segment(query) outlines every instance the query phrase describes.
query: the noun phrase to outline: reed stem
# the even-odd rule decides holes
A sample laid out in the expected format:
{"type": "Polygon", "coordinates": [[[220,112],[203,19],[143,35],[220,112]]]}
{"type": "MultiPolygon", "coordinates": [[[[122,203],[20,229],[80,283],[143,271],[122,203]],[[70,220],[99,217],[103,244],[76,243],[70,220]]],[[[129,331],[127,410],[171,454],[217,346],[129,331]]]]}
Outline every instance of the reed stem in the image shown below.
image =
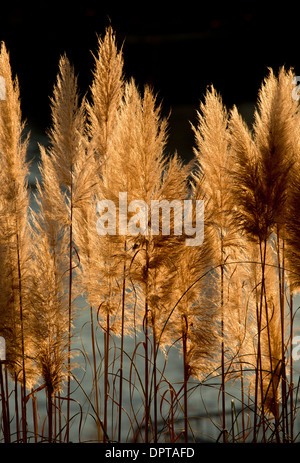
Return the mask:
{"type": "MultiPolygon", "coordinates": [[[[120,371],[119,394],[119,416],[118,437],[118,441],[121,442],[122,420],[123,393],[123,368],[124,346],[124,337],[125,315],[125,302],[126,280],[126,263],[124,258],[123,274],[122,291],[122,301],[121,324],[121,341],[120,364],[120,371]]],[[[126,253],[126,240],[124,246],[124,250],[126,253]]]]}
{"type": "Polygon", "coordinates": [[[184,384],[183,382],[184,400],[184,442],[187,443],[188,441],[188,406],[187,387],[189,374],[188,373],[187,349],[187,336],[188,324],[187,317],[184,315],[182,316],[183,320],[182,340],[183,356],[183,378],[184,384]]]}
{"type": "Polygon", "coordinates": [[[145,387],[144,385],[145,393],[145,443],[148,443],[149,439],[149,421],[150,417],[149,402],[149,363],[148,331],[148,282],[149,263],[148,246],[148,242],[146,239],[146,251],[145,274],[146,289],[145,294],[145,305],[144,324],[144,328],[145,340],[144,344],[145,354],[145,387]]]}
{"type": "Polygon", "coordinates": [[[70,197],[71,209],[70,225],[69,234],[69,277],[68,300],[68,358],[67,363],[68,361],[67,368],[68,373],[67,392],[67,412],[66,435],[66,442],[69,443],[70,423],[70,415],[71,377],[71,341],[72,319],[72,288],[73,266],[72,258],[73,250],[72,222],[73,207],[72,209],[72,183],[71,186],[71,199],[70,197]]]}
{"type": "Polygon", "coordinates": [[[261,348],[261,342],[262,320],[262,311],[264,294],[265,268],[266,254],[267,242],[260,239],[259,242],[261,273],[261,286],[259,306],[256,302],[257,336],[257,357],[255,375],[255,387],[254,410],[253,442],[257,442],[258,424],[258,410],[259,390],[260,386],[261,404],[261,415],[264,428],[264,405],[263,386],[262,371],[261,348]]]}
{"type": "Polygon", "coordinates": [[[280,316],[281,328],[281,367],[282,389],[282,426],[283,442],[286,442],[286,437],[288,433],[288,416],[287,393],[287,383],[286,372],[285,349],[285,328],[284,293],[284,242],[282,239],[282,256],[280,250],[280,240],[281,242],[279,227],[277,227],[277,253],[278,265],[279,287],[280,316]]]}
{"type": "Polygon", "coordinates": [[[95,339],[94,329],[93,310],[92,305],[90,308],[91,331],[92,355],[93,357],[94,379],[94,398],[95,406],[97,417],[96,416],[97,427],[98,441],[101,442],[102,436],[101,430],[101,426],[99,420],[99,407],[98,386],[97,364],[96,360],[95,339]]]}
{"type": "Polygon", "coordinates": [[[38,426],[37,413],[37,409],[36,405],[37,399],[34,393],[32,393],[32,411],[34,430],[34,439],[36,444],[38,441],[38,426]]]}
{"type": "MultiPolygon", "coordinates": [[[[223,443],[225,443],[227,439],[226,432],[226,414],[225,391],[225,356],[224,333],[224,266],[222,262],[221,269],[221,381],[222,403],[222,421],[223,439],[223,443]]],[[[222,255],[221,259],[223,260],[223,248],[221,251],[222,255]]]]}
{"type": "Polygon", "coordinates": [[[106,442],[107,440],[107,434],[108,428],[107,430],[108,414],[108,391],[109,385],[108,380],[109,358],[109,349],[110,341],[109,343],[110,329],[110,317],[109,312],[107,312],[106,321],[106,327],[104,339],[105,340],[104,369],[105,367],[104,374],[104,423],[103,421],[104,427],[104,431],[103,441],[106,442]]]}
{"type": "Polygon", "coordinates": [[[46,390],[47,396],[48,417],[48,442],[51,443],[52,443],[53,428],[53,410],[52,397],[53,391],[51,386],[47,386],[46,390]]]}
{"type": "Polygon", "coordinates": [[[2,414],[3,422],[4,442],[9,444],[10,440],[9,419],[7,413],[7,407],[6,402],[4,385],[2,367],[2,363],[0,360],[0,389],[2,401],[2,414]]]}

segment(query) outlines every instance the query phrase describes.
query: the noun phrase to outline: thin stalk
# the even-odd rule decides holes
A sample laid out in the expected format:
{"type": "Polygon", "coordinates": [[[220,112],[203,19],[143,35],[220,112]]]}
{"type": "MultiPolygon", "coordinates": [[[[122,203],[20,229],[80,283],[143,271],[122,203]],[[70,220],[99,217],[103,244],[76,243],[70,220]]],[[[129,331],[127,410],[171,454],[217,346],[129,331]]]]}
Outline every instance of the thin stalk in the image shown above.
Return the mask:
{"type": "Polygon", "coordinates": [[[145,314],[144,323],[145,341],[144,345],[145,351],[145,443],[148,443],[149,435],[149,420],[150,416],[149,409],[149,366],[149,362],[148,355],[149,357],[148,349],[149,351],[148,342],[148,276],[149,266],[148,245],[148,241],[146,241],[146,254],[145,277],[146,283],[145,306],[145,314]]]}
{"type": "Polygon", "coordinates": [[[67,443],[69,442],[70,414],[70,400],[71,390],[70,392],[71,384],[71,340],[72,318],[72,289],[73,267],[72,257],[73,251],[73,230],[72,225],[73,215],[72,192],[72,182],[71,180],[70,195],[70,227],[69,234],[70,232],[69,241],[69,280],[68,317],[68,366],[67,364],[68,371],[67,394],[67,412],[66,435],[66,439],[67,443]]]}
{"type": "MultiPolygon", "coordinates": [[[[294,402],[293,395],[294,384],[293,381],[293,360],[292,347],[291,345],[290,352],[290,418],[291,416],[290,423],[290,438],[292,443],[294,440],[294,405],[293,400],[294,402]]],[[[293,315],[293,293],[294,292],[290,291],[290,341],[292,344],[293,334],[293,320],[294,322],[293,315]]]]}
{"type": "Polygon", "coordinates": [[[158,428],[157,407],[157,367],[156,363],[157,351],[156,336],[155,319],[152,324],[153,340],[153,371],[154,401],[154,442],[157,443],[158,435],[158,428]]]}
{"type": "Polygon", "coordinates": [[[241,381],[241,397],[242,415],[242,425],[243,441],[245,444],[245,411],[244,392],[244,379],[243,366],[241,360],[240,362],[241,378],[240,383],[241,381]]]}
{"type": "MultiPolygon", "coordinates": [[[[126,262],[124,258],[123,274],[122,297],[122,303],[121,326],[121,341],[120,364],[120,368],[119,403],[119,416],[118,437],[118,441],[121,442],[122,419],[122,415],[123,385],[123,365],[124,343],[124,335],[125,313],[125,301],[126,279],[126,262]]],[[[126,253],[126,242],[125,240],[124,249],[126,253]]]]}
{"type": "Polygon", "coordinates": [[[148,443],[148,439],[149,413],[149,380],[148,361],[149,363],[148,354],[148,303],[146,299],[145,306],[145,329],[144,327],[145,335],[145,341],[144,345],[145,351],[145,443],[148,443]]]}
{"type": "MultiPolygon", "coordinates": [[[[6,397],[9,398],[9,394],[8,377],[8,369],[6,364],[5,367],[5,383],[6,393],[6,397]]],[[[10,411],[9,404],[9,400],[10,399],[6,400],[7,414],[8,419],[9,433],[10,435],[10,411]]]]}
{"type": "Polygon", "coordinates": [[[6,443],[10,443],[9,421],[7,414],[7,410],[5,397],[4,386],[2,368],[2,362],[0,362],[0,387],[2,402],[2,410],[3,422],[4,442],[6,443]]]}
{"type": "Polygon", "coordinates": [[[232,438],[232,442],[234,443],[236,442],[234,428],[235,423],[236,419],[236,412],[234,404],[234,400],[232,398],[231,405],[231,420],[232,438]]]}
{"type": "Polygon", "coordinates": [[[21,338],[22,360],[22,369],[23,379],[21,391],[22,403],[22,422],[23,442],[26,443],[27,439],[27,428],[26,405],[26,382],[25,359],[25,354],[24,331],[24,320],[23,311],[22,288],[21,268],[20,259],[20,248],[18,228],[18,223],[16,219],[16,238],[17,256],[18,278],[19,302],[20,317],[21,333],[21,338]]]}
{"type": "Polygon", "coordinates": [[[54,432],[55,440],[56,442],[57,430],[57,402],[56,404],[57,400],[57,397],[55,396],[53,397],[54,413],[54,432]]]}
{"type": "MultiPolygon", "coordinates": [[[[261,304],[260,315],[262,318],[263,302],[263,298],[265,301],[265,310],[267,311],[266,303],[266,299],[265,276],[266,257],[267,249],[267,240],[264,240],[263,245],[263,249],[260,242],[260,255],[262,263],[262,271],[261,294],[261,304]]],[[[265,423],[265,414],[263,386],[263,381],[262,358],[260,352],[260,379],[261,385],[260,383],[261,391],[261,418],[263,433],[263,439],[264,443],[266,442],[265,423]]],[[[267,319],[267,327],[269,330],[268,321],[268,316],[267,319]]],[[[269,341],[270,343],[270,336],[268,336],[269,341]]]]}
{"type": "Polygon", "coordinates": [[[107,426],[107,422],[108,400],[108,378],[109,356],[109,339],[110,323],[110,319],[109,312],[107,312],[106,324],[105,339],[105,348],[104,369],[105,367],[104,376],[104,428],[105,432],[103,440],[106,442],[107,426]]]}
{"type": "Polygon", "coordinates": [[[22,383],[21,386],[21,402],[22,420],[22,434],[23,438],[22,439],[23,443],[26,443],[27,441],[27,427],[26,408],[26,392],[24,389],[24,387],[22,383]]]}
{"type": "Polygon", "coordinates": [[[187,334],[188,324],[186,316],[183,316],[183,324],[184,324],[182,332],[182,337],[183,359],[183,368],[184,382],[183,386],[184,394],[184,440],[186,444],[188,441],[188,411],[187,390],[188,376],[187,353],[187,334]]]}
{"type": "Polygon", "coordinates": [[[90,309],[91,325],[91,331],[92,353],[93,357],[94,379],[94,396],[95,406],[97,417],[97,425],[98,441],[100,442],[102,437],[101,434],[101,427],[99,421],[99,407],[98,388],[97,369],[96,360],[95,341],[94,328],[93,313],[93,309],[91,305],[90,309]]]}
{"type": "Polygon", "coordinates": [[[34,438],[36,444],[38,441],[38,423],[37,418],[36,401],[36,397],[32,392],[32,411],[34,430],[34,438]]]}
{"type": "Polygon", "coordinates": [[[281,346],[282,350],[281,354],[282,358],[282,365],[281,369],[282,379],[282,426],[283,442],[287,441],[286,440],[286,436],[288,432],[288,417],[287,408],[286,385],[286,377],[285,354],[285,338],[284,331],[285,333],[284,312],[284,261],[283,263],[284,255],[284,241],[282,247],[282,259],[280,253],[280,233],[277,227],[277,255],[278,263],[279,285],[280,314],[281,324],[281,346]]]}
{"type": "Polygon", "coordinates": [[[260,238],[259,243],[261,266],[261,273],[262,275],[261,280],[261,284],[260,303],[256,305],[257,327],[257,337],[258,335],[257,352],[256,372],[255,381],[255,393],[254,408],[254,412],[253,441],[256,442],[257,436],[258,426],[257,422],[258,416],[258,405],[259,383],[260,380],[261,394],[261,404],[262,409],[261,414],[264,415],[263,408],[263,392],[262,375],[261,352],[261,330],[262,314],[263,296],[263,292],[265,276],[266,245],[266,239],[263,243],[260,238]],[[264,243],[264,250],[262,250],[262,246],[264,243]]]}
{"type": "MultiPolygon", "coordinates": [[[[221,379],[222,401],[222,418],[223,440],[224,444],[226,441],[226,420],[225,399],[225,354],[224,349],[225,351],[224,340],[224,267],[222,263],[221,268],[221,379]]],[[[223,257],[223,248],[221,251],[223,257]]]]}
{"type": "MultiPolygon", "coordinates": [[[[274,370],[273,363],[274,365],[272,354],[271,336],[270,331],[270,326],[268,310],[268,305],[265,284],[265,280],[263,283],[263,287],[262,289],[264,293],[265,307],[265,314],[266,320],[264,329],[267,329],[268,349],[269,355],[270,369],[272,389],[272,393],[275,400],[276,393],[276,389],[274,381],[275,381],[274,372],[276,375],[276,365],[274,370]]],[[[279,412],[278,407],[276,407],[275,414],[275,432],[277,444],[280,441],[279,436],[279,412]]],[[[267,393],[269,391],[266,391],[266,395],[267,393]]],[[[265,396],[264,399],[265,401],[265,396]]]]}
{"type": "Polygon", "coordinates": [[[116,340],[112,339],[114,349],[111,364],[111,370],[110,375],[112,379],[113,377],[111,384],[111,393],[109,393],[109,397],[111,398],[111,411],[110,415],[111,419],[111,440],[115,440],[115,436],[117,431],[117,424],[119,423],[114,424],[114,420],[115,416],[114,409],[117,403],[118,406],[118,404],[116,398],[116,389],[115,385],[117,377],[117,373],[114,372],[116,356],[116,350],[117,350],[115,341],[116,340]]]}
{"type": "Polygon", "coordinates": [[[52,395],[53,392],[52,388],[48,386],[46,389],[47,389],[47,395],[48,415],[48,442],[51,443],[52,443],[53,422],[53,414],[52,395]]]}
{"type": "Polygon", "coordinates": [[[176,395],[173,389],[173,388],[170,389],[170,393],[171,399],[170,397],[171,409],[171,416],[169,428],[170,430],[170,439],[171,443],[175,443],[176,441],[175,437],[174,420],[174,414],[175,416],[174,410],[174,406],[176,395]]]}
{"type": "Polygon", "coordinates": [[[17,440],[17,442],[20,442],[20,436],[19,417],[19,410],[18,391],[18,384],[17,375],[15,372],[15,390],[14,388],[15,394],[15,406],[16,422],[17,440]]]}
{"type": "MultiPolygon", "coordinates": [[[[57,398],[58,406],[57,404],[58,410],[58,429],[59,441],[61,444],[62,440],[62,409],[61,411],[62,403],[60,393],[60,391],[58,391],[57,398]]],[[[57,437],[57,432],[56,435],[57,437]]]]}

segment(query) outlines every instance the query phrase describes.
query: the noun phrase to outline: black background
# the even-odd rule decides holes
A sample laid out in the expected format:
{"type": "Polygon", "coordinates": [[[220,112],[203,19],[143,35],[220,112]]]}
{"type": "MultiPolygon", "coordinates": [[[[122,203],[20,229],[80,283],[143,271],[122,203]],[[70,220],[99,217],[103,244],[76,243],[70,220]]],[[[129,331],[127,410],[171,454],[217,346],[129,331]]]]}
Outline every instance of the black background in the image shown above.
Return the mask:
{"type": "Polygon", "coordinates": [[[171,150],[175,147],[186,149],[185,142],[191,143],[189,121],[193,119],[208,85],[213,84],[221,94],[226,105],[254,103],[262,80],[267,74],[269,66],[277,71],[280,66],[293,67],[299,74],[299,14],[296,6],[275,2],[257,7],[251,5],[208,2],[175,2],[169,4],[165,2],[83,2],[65,3],[41,1],[35,4],[26,2],[0,6],[0,40],[4,41],[10,53],[12,68],[20,80],[23,115],[36,130],[44,132],[50,122],[49,101],[56,75],[59,57],[65,52],[74,65],[79,78],[81,94],[87,93],[92,80],[93,52],[97,52],[97,35],[103,35],[107,26],[111,24],[116,33],[118,45],[123,47],[126,77],[134,77],[141,88],[147,83],[152,85],[166,114],[173,109],[173,115],[170,120],[170,136],[171,150]],[[186,108],[182,112],[177,108],[186,108]]]}

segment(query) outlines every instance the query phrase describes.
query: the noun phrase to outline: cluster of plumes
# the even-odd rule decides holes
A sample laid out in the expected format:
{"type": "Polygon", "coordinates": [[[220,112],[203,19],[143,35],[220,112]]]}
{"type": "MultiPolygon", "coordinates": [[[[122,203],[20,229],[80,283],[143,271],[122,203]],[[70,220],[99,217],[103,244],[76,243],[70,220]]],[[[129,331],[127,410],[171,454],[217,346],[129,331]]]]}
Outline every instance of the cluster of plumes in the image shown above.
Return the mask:
{"type": "Polygon", "coordinates": [[[193,128],[195,136],[195,163],[186,167],[177,154],[166,157],[167,121],[161,117],[161,110],[151,89],[147,85],[141,93],[133,79],[124,81],[122,52],[117,49],[113,31],[109,28],[99,41],[91,89],[91,101],[80,100],[75,73],[66,56],[62,56],[51,102],[52,125],[49,131],[49,148],[41,147],[41,184],[37,185],[38,212],[30,212],[26,178],[28,171],[17,80],[12,80],[7,50],[2,44],[0,59],[0,74],[6,82],[6,99],[0,102],[0,197],[0,257],[2,264],[0,311],[0,333],[7,340],[7,360],[12,373],[30,389],[40,377],[51,393],[61,389],[70,372],[71,339],[78,295],[83,293],[105,332],[128,335],[146,328],[152,333],[154,346],[166,352],[168,346],[177,345],[184,356],[186,374],[202,380],[207,374],[220,372],[220,346],[222,342],[226,379],[241,378],[249,371],[249,383],[256,392],[258,402],[274,415],[278,416],[279,386],[282,376],[282,361],[286,346],[282,336],[283,292],[286,288],[296,289],[300,286],[299,200],[299,123],[298,102],[292,98],[292,71],[280,70],[277,78],[271,70],[261,88],[252,130],[248,128],[235,107],[228,113],[214,87],[208,90],[198,113],[198,124],[193,128]],[[175,218],[171,215],[171,234],[162,234],[98,235],[96,225],[96,206],[99,199],[111,200],[118,205],[120,192],[127,192],[127,201],[142,200],[149,206],[152,200],[203,200],[205,205],[204,243],[200,246],[186,246],[184,234],[176,235],[172,229],[175,218]],[[282,264],[289,270],[283,273],[282,264]]]}
{"type": "Polygon", "coordinates": [[[0,147],[1,181],[0,230],[2,272],[1,283],[1,335],[6,339],[8,365],[13,378],[17,378],[24,386],[26,370],[28,383],[32,382],[34,375],[30,356],[25,355],[25,346],[31,345],[31,338],[29,334],[28,315],[30,307],[30,300],[28,290],[30,283],[31,240],[28,225],[28,215],[29,199],[27,189],[28,166],[26,162],[26,153],[28,138],[22,137],[24,125],[21,119],[19,86],[17,79],[12,78],[8,52],[2,43],[0,58],[0,74],[5,80],[5,100],[1,101],[0,122],[0,147]]]}
{"type": "MultiPolygon", "coordinates": [[[[212,306],[199,300],[201,284],[193,281],[210,268],[211,258],[208,244],[194,252],[184,246],[184,236],[171,235],[99,236],[96,227],[96,203],[103,198],[118,202],[120,192],[128,192],[127,200],[140,199],[150,206],[151,200],[184,200],[190,195],[188,179],[191,169],[184,165],[177,154],[166,158],[167,122],[161,116],[161,110],[151,89],[147,85],[141,93],[132,79],[124,82],[122,53],[117,50],[113,31],[109,27],[104,38],[99,40],[98,54],[95,58],[94,80],[91,89],[91,101],[80,100],[75,73],[66,56],[62,56],[51,102],[52,125],[49,130],[49,147],[40,146],[41,160],[40,166],[41,183],[37,182],[36,202],[38,211],[30,210],[26,178],[29,172],[26,160],[27,139],[23,141],[23,129],[17,81],[12,80],[8,54],[3,44],[1,51],[1,73],[6,83],[6,100],[1,102],[1,255],[3,264],[1,308],[1,334],[6,339],[8,364],[18,379],[30,390],[40,381],[53,393],[60,390],[70,373],[70,346],[76,309],[76,297],[84,293],[89,304],[96,312],[98,321],[105,331],[119,335],[122,323],[125,335],[144,329],[146,316],[155,344],[163,349],[187,335],[189,344],[189,362],[194,375],[202,369],[197,358],[209,358],[213,350],[215,329],[212,306]],[[126,298],[121,290],[124,281],[126,298]],[[185,291],[185,295],[178,304],[179,297],[185,291]],[[203,348],[195,344],[203,342],[203,348]]],[[[175,219],[171,214],[171,231],[175,219]]]]}
{"type": "Polygon", "coordinates": [[[284,381],[284,389],[288,388],[286,376],[286,360],[288,349],[287,325],[293,321],[286,319],[291,310],[285,306],[286,290],[291,292],[299,287],[299,269],[297,265],[299,257],[298,211],[297,187],[299,188],[298,166],[299,160],[299,105],[297,99],[293,98],[293,72],[281,68],[276,77],[271,69],[260,90],[252,128],[244,122],[236,106],[228,113],[214,87],[209,89],[198,114],[198,126],[194,130],[196,137],[196,155],[203,178],[203,187],[207,198],[206,219],[214,231],[215,262],[218,274],[219,305],[221,309],[222,339],[224,344],[225,374],[228,379],[243,376],[247,372],[251,392],[255,394],[256,406],[265,413],[278,419],[280,394],[279,383],[284,381]]]}

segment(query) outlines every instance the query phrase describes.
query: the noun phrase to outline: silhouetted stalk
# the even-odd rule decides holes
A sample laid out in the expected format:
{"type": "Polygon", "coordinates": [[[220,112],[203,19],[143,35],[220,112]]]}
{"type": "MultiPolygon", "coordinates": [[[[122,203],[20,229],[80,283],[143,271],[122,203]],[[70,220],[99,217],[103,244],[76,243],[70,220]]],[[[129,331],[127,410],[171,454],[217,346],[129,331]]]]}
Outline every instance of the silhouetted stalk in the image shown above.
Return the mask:
{"type": "MultiPolygon", "coordinates": [[[[260,335],[262,332],[262,330],[266,328],[265,326],[262,326],[262,315],[264,302],[265,300],[265,309],[267,314],[266,288],[265,283],[266,262],[267,248],[267,239],[265,239],[263,243],[263,249],[260,241],[260,256],[262,264],[262,269],[261,292],[261,307],[260,311],[261,323],[261,328],[260,335]]],[[[260,413],[262,426],[263,440],[264,444],[266,441],[265,406],[265,399],[263,385],[263,379],[262,356],[262,349],[260,355],[260,374],[261,386],[260,384],[261,390],[261,409],[260,413]]],[[[268,315],[266,315],[266,321],[268,335],[268,341],[270,344],[269,328],[268,315]]],[[[271,355],[271,349],[269,343],[269,354],[271,355]]],[[[271,362],[270,360],[271,376],[272,374],[272,369],[271,362]]]]}
{"type": "Polygon", "coordinates": [[[288,416],[287,403],[286,380],[285,350],[285,324],[284,319],[285,315],[284,310],[284,242],[282,239],[282,257],[280,251],[280,232],[277,226],[277,253],[278,265],[279,287],[280,316],[281,324],[281,357],[282,363],[281,367],[282,385],[282,426],[283,442],[287,441],[286,440],[286,436],[288,432],[288,416]]]}
{"type": "MultiPolygon", "coordinates": [[[[267,329],[267,336],[268,348],[270,367],[271,382],[272,388],[272,393],[274,400],[274,410],[275,429],[276,441],[279,442],[279,411],[276,402],[276,386],[275,382],[276,364],[274,369],[274,366],[271,341],[270,324],[268,309],[267,295],[266,293],[265,278],[263,281],[262,290],[264,295],[265,313],[266,320],[263,329],[267,329]]],[[[264,397],[263,395],[263,405],[264,403],[268,392],[267,389],[264,397]]],[[[275,315],[273,314],[271,318],[275,315]]],[[[263,418],[264,421],[264,415],[263,418]]],[[[265,434],[264,437],[265,440],[265,434]]]]}
{"type": "Polygon", "coordinates": [[[293,328],[293,321],[294,323],[293,314],[293,292],[294,291],[290,290],[290,341],[291,345],[290,352],[290,392],[289,390],[290,398],[290,439],[292,443],[294,440],[294,401],[293,397],[294,393],[293,374],[293,355],[292,350],[293,328]]]}
{"type": "Polygon", "coordinates": [[[32,413],[34,429],[34,439],[36,444],[38,441],[38,428],[37,413],[37,409],[36,405],[37,399],[34,393],[32,393],[32,413]]]}
{"type": "MultiPolygon", "coordinates": [[[[263,393],[262,370],[261,355],[261,336],[262,316],[263,294],[265,275],[266,246],[266,240],[263,241],[259,238],[259,244],[261,263],[261,281],[260,302],[256,304],[257,328],[257,358],[255,376],[255,391],[254,408],[254,412],[253,441],[256,442],[257,438],[258,426],[257,422],[258,416],[258,407],[259,385],[261,389],[261,416],[263,417],[264,414],[263,409],[263,404],[264,400],[263,393]]],[[[264,425],[264,417],[263,419],[263,427],[264,425]]]]}
{"type": "Polygon", "coordinates": [[[114,424],[114,420],[115,416],[114,410],[117,403],[117,401],[115,398],[117,394],[116,393],[116,389],[115,387],[117,376],[114,372],[116,356],[116,344],[114,340],[114,338],[112,338],[113,344],[112,348],[114,349],[112,358],[110,375],[112,379],[110,388],[111,392],[108,393],[108,395],[111,399],[111,410],[110,414],[111,422],[111,429],[110,433],[111,437],[111,440],[115,440],[115,436],[117,431],[117,427],[118,423],[114,424]]]}
{"type": "Polygon", "coordinates": [[[145,340],[144,344],[145,354],[145,443],[148,443],[148,436],[149,428],[148,430],[149,422],[149,378],[148,361],[149,363],[148,354],[148,303],[146,299],[145,306],[145,317],[144,326],[145,340]]]}
{"type": "Polygon", "coordinates": [[[72,239],[73,241],[72,230],[72,218],[73,213],[72,200],[72,183],[71,181],[70,192],[70,216],[69,239],[69,277],[68,300],[68,360],[67,369],[68,373],[67,392],[67,414],[66,435],[66,439],[67,443],[69,442],[70,410],[70,397],[71,393],[70,389],[71,385],[71,341],[72,319],[72,288],[73,266],[72,258],[73,250],[73,246],[72,239]]]}
{"type": "Polygon", "coordinates": [[[109,357],[109,348],[110,342],[109,344],[110,328],[110,319],[109,312],[107,312],[106,321],[106,327],[104,339],[105,344],[104,365],[104,424],[103,422],[104,426],[105,433],[103,437],[103,441],[106,442],[107,440],[106,436],[107,434],[107,424],[108,402],[108,379],[109,357]]]}
{"type": "MultiPolygon", "coordinates": [[[[120,364],[120,371],[119,394],[119,414],[118,437],[118,441],[121,442],[122,419],[123,391],[123,366],[124,344],[124,335],[125,313],[125,302],[126,280],[126,263],[124,258],[123,274],[122,291],[122,302],[121,325],[121,341],[120,364]]],[[[126,253],[126,242],[125,240],[124,249],[126,253]]]]}
{"type": "Polygon", "coordinates": [[[145,393],[145,443],[148,443],[149,437],[148,432],[149,434],[149,420],[150,416],[149,409],[149,373],[148,342],[148,277],[149,265],[148,246],[148,242],[146,239],[146,252],[145,275],[146,286],[145,295],[145,307],[144,324],[145,344],[144,342],[145,356],[145,387],[144,385],[145,393]]]}
{"type": "Polygon", "coordinates": [[[245,442],[246,435],[245,434],[245,408],[244,389],[244,374],[242,362],[240,360],[241,379],[240,378],[241,386],[241,398],[242,416],[242,428],[243,442],[245,442]]]}
{"type": "Polygon", "coordinates": [[[53,397],[53,402],[54,418],[53,420],[54,424],[54,428],[53,430],[54,434],[54,439],[56,444],[57,432],[57,408],[56,399],[57,399],[55,395],[53,397]]]}
{"type": "Polygon", "coordinates": [[[5,398],[5,394],[3,376],[2,367],[2,363],[0,360],[0,387],[2,402],[2,412],[3,424],[4,442],[9,444],[10,440],[9,419],[7,414],[7,410],[6,401],[8,402],[8,399],[5,398]]]}
{"type": "Polygon", "coordinates": [[[24,387],[22,383],[21,385],[21,402],[22,422],[22,442],[25,443],[27,442],[27,425],[26,406],[26,391],[24,391],[24,387]]]}
{"type": "Polygon", "coordinates": [[[60,395],[60,392],[58,392],[58,397],[57,395],[58,403],[58,408],[59,412],[58,417],[58,421],[59,437],[59,441],[61,444],[62,440],[62,413],[61,409],[62,403],[60,395]]]}
{"type": "Polygon", "coordinates": [[[186,315],[182,315],[182,321],[183,325],[182,334],[182,338],[183,360],[183,376],[184,406],[184,442],[187,443],[188,441],[188,408],[187,391],[187,387],[189,375],[188,369],[187,352],[187,337],[188,323],[186,315]]]}
{"type": "Polygon", "coordinates": [[[261,333],[260,335],[261,327],[261,312],[260,307],[257,303],[256,307],[257,329],[258,342],[257,343],[257,354],[255,372],[255,381],[254,404],[254,413],[253,436],[253,442],[256,443],[257,439],[258,425],[257,420],[258,422],[258,403],[259,387],[259,383],[261,372],[261,333]]]}
{"type": "Polygon", "coordinates": [[[9,394],[8,377],[8,369],[6,364],[5,367],[5,382],[6,396],[8,399],[6,400],[7,414],[8,419],[9,433],[10,435],[10,415],[9,398],[9,394]]]}
{"type": "Polygon", "coordinates": [[[154,442],[157,442],[158,434],[158,427],[157,408],[157,361],[156,363],[157,357],[157,350],[156,333],[155,320],[152,321],[153,344],[153,377],[154,399],[154,442]]]}
{"type": "MultiPolygon", "coordinates": [[[[224,444],[227,440],[226,431],[226,416],[225,393],[225,362],[224,331],[224,265],[222,264],[220,268],[221,270],[221,378],[222,400],[222,418],[223,440],[224,444]]],[[[222,255],[220,259],[223,259],[223,249],[220,250],[222,255]]],[[[222,244],[221,247],[222,248],[222,244]]]]}
{"type": "Polygon", "coordinates": [[[24,320],[23,311],[22,288],[21,268],[20,259],[20,248],[18,228],[17,218],[16,220],[16,239],[17,257],[18,279],[19,303],[20,324],[21,328],[21,340],[22,362],[22,376],[23,374],[22,383],[21,393],[22,401],[22,424],[23,442],[26,443],[27,441],[27,428],[26,405],[26,383],[25,360],[25,355],[24,332],[24,320]]]}
{"type": "Polygon", "coordinates": [[[101,428],[99,420],[99,407],[98,386],[97,364],[96,360],[95,339],[94,328],[93,313],[93,309],[91,305],[90,309],[91,329],[91,333],[92,353],[93,357],[94,379],[94,399],[96,412],[97,416],[96,421],[97,419],[97,425],[98,441],[100,442],[102,438],[101,432],[101,428]]]}
{"type": "Polygon", "coordinates": [[[174,419],[174,406],[176,395],[173,388],[172,387],[170,391],[171,399],[170,398],[171,406],[171,416],[169,428],[170,428],[170,433],[171,439],[170,439],[172,443],[175,443],[175,438],[174,419]]]}
{"type": "Polygon", "coordinates": [[[15,385],[14,392],[15,402],[15,406],[16,424],[17,442],[20,442],[21,437],[20,436],[19,416],[19,409],[18,390],[18,384],[17,375],[15,372],[15,382],[14,380],[15,385]]]}
{"type": "Polygon", "coordinates": [[[51,386],[47,386],[46,391],[47,395],[47,399],[48,417],[48,442],[51,443],[52,443],[53,423],[53,410],[52,397],[53,391],[51,386]]]}

